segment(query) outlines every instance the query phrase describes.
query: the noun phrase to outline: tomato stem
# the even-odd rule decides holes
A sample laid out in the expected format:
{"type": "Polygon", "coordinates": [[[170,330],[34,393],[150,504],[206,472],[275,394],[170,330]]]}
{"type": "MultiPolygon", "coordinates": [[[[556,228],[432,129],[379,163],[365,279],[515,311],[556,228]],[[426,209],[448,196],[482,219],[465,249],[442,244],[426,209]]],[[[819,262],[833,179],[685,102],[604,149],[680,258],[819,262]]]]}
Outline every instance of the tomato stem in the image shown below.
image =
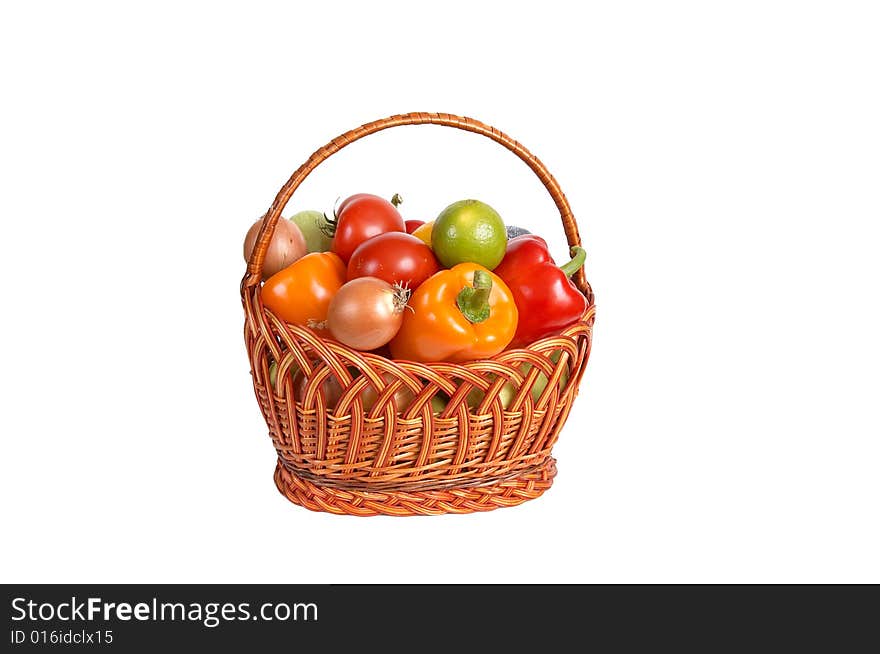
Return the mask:
{"type": "Polygon", "coordinates": [[[397,193],[395,193],[390,200],[393,205],[396,209],[399,205],[403,203],[403,198],[397,193]]]}
{"type": "Polygon", "coordinates": [[[571,254],[573,257],[569,262],[559,267],[567,277],[570,277],[584,265],[586,257],[586,252],[582,247],[576,246],[571,247],[571,254]]]}
{"type": "Polygon", "coordinates": [[[474,324],[482,322],[490,317],[489,298],[492,286],[491,276],[484,270],[475,270],[473,277],[473,286],[465,286],[459,293],[456,299],[456,303],[460,311],[468,321],[474,324]]]}
{"type": "Polygon", "coordinates": [[[320,231],[328,238],[334,238],[337,225],[335,213],[333,219],[329,218],[326,213],[323,214],[324,220],[319,226],[320,231]]]}

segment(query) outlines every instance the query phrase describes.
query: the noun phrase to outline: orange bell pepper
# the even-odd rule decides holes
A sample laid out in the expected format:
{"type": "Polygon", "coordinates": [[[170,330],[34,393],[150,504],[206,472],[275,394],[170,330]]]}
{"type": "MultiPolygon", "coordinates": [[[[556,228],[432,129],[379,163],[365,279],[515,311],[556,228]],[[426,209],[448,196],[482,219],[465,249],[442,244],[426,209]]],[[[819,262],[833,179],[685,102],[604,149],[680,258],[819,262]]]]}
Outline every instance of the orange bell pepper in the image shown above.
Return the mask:
{"type": "Polygon", "coordinates": [[[340,257],[332,252],[317,252],[308,254],[270,277],[265,282],[261,291],[262,304],[285,322],[315,328],[316,324],[325,321],[331,299],[346,281],[347,269],[340,257]]]}
{"type": "Polygon", "coordinates": [[[503,281],[485,268],[475,263],[461,263],[448,270],[438,272],[421,284],[412,295],[399,332],[390,343],[390,350],[394,358],[415,361],[436,361],[459,362],[491,357],[500,352],[510,343],[516,331],[518,314],[511,292],[503,281]]]}

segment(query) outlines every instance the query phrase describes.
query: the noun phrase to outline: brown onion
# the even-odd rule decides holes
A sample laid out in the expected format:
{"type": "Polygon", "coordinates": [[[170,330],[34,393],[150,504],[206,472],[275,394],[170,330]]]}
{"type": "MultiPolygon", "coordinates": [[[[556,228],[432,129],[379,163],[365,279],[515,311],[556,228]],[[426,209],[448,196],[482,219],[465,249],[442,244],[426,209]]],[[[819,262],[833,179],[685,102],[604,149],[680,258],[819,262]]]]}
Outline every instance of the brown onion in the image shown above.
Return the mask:
{"type": "Polygon", "coordinates": [[[340,288],[329,304],[327,319],[327,327],[334,338],[351,348],[364,351],[373,350],[385,345],[396,335],[400,328],[410,291],[374,277],[361,277],[349,281],[340,288]]]}
{"type": "MultiPolygon", "coordinates": [[[[307,250],[305,239],[299,227],[293,222],[280,218],[277,223],[264,260],[262,278],[264,280],[290,265],[306,254],[307,250]]],[[[248,231],[244,244],[244,255],[245,261],[249,261],[265,216],[256,221],[248,231]]]]}

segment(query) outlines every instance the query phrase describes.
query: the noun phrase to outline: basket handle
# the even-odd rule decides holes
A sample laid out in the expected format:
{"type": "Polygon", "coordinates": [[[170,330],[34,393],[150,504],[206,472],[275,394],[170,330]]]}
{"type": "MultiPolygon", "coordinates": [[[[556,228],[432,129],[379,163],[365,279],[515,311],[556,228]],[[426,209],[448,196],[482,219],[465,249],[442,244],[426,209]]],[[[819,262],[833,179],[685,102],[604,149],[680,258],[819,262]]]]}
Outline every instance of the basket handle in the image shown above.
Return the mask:
{"type": "MultiPolygon", "coordinates": [[[[385,129],[404,125],[431,124],[456,128],[482,135],[502,145],[522,159],[537,176],[548,191],[558,209],[569,246],[581,246],[581,241],[576,222],[566,198],[556,180],[540,160],[528,151],[525,147],[502,132],[475,119],[444,113],[415,112],[387,117],[368,123],[344,133],[316,151],[293,174],[280,190],[268,212],[268,219],[264,221],[249,261],[243,284],[244,288],[254,288],[260,284],[265,255],[281,213],[296,189],[318,165],[347,145],[366,136],[385,129]]],[[[592,291],[587,281],[583,267],[575,274],[573,281],[592,303],[592,291]]]]}

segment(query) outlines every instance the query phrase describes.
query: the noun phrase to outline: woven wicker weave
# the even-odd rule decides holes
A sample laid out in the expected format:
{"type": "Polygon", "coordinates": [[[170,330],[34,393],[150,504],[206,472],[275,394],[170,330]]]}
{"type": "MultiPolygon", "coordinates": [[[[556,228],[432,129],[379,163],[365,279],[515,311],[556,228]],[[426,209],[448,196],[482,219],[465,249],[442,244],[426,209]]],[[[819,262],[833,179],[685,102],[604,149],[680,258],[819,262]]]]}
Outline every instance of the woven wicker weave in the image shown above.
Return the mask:
{"type": "Polygon", "coordinates": [[[579,321],[556,336],[542,339],[523,349],[508,350],[493,358],[460,364],[404,362],[353,350],[333,340],[322,339],[309,329],[284,323],[261,305],[260,294],[262,264],[277,221],[294,191],[321,162],[353,141],[389,127],[417,124],[434,124],[471,131],[492,139],[520,157],[544,184],[558,208],[569,245],[581,245],[577,226],[564,194],[544,165],[520,144],[498,130],[473,119],[446,114],[412,113],[380,119],[345,133],[313,153],[282,187],[268,212],[240,287],[246,318],[244,333],[256,396],[279,458],[274,481],[289,500],[313,510],[352,515],[425,515],[482,511],[515,505],[537,497],[549,488],[557,469],[550,452],[572,407],[590,352],[594,314],[593,293],[581,269],[573,279],[588,299],[588,308],[579,321]],[[344,390],[336,406],[326,406],[325,383],[333,375],[344,390]],[[294,400],[291,368],[303,370],[308,381],[301,397],[294,400]],[[395,411],[394,394],[406,387],[416,398],[401,412],[395,411]],[[508,380],[518,391],[506,409],[499,394],[508,380]],[[450,399],[443,412],[432,411],[431,399],[440,392],[450,399]],[[531,390],[542,372],[549,381],[536,402],[531,390]],[[475,387],[486,393],[479,406],[468,406],[467,396],[475,387]],[[372,407],[365,412],[362,393],[372,386],[372,407]],[[269,369],[273,361],[277,367],[277,389],[270,384],[269,369]]]}

